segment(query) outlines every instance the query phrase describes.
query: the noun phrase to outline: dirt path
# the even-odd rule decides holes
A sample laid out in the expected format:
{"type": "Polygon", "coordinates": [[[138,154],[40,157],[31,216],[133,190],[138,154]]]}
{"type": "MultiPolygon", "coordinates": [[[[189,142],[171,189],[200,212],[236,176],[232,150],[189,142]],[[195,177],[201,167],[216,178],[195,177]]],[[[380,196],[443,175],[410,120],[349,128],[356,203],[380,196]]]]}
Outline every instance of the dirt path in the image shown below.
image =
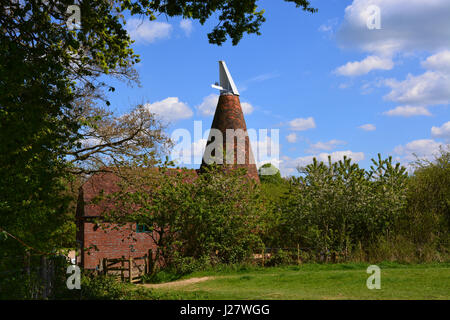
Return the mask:
{"type": "Polygon", "coordinates": [[[210,277],[206,276],[208,277],[193,278],[166,283],[154,284],[145,284],[139,285],[146,288],[154,289],[161,288],[171,288],[176,287],[185,286],[202,282],[216,278],[217,277],[210,277]]]}

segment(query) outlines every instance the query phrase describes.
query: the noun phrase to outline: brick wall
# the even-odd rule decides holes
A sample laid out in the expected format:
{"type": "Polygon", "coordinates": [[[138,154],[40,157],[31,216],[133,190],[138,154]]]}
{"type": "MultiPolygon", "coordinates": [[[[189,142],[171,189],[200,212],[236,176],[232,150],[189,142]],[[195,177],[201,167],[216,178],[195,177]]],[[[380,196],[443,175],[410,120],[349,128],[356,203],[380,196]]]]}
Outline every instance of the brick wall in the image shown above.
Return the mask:
{"type": "MultiPolygon", "coordinates": [[[[227,149],[227,130],[232,129],[236,130],[241,129],[246,133],[245,139],[245,143],[238,143],[235,138],[231,147],[234,152],[234,161],[228,164],[233,168],[243,168],[247,169],[247,176],[259,183],[259,178],[256,165],[249,138],[247,134],[247,128],[239,97],[235,95],[220,95],[218,103],[211,128],[212,129],[216,129],[221,131],[223,139],[223,147],[227,149]],[[238,155],[244,155],[244,163],[238,164],[238,155]]],[[[208,166],[203,159],[201,167],[201,171],[208,166]]],[[[210,145],[214,141],[208,141],[206,145],[210,145]]]]}
{"type": "Polygon", "coordinates": [[[94,223],[87,222],[83,222],[82,257],[81,264],[86,269],[94,269],[98,266],[100,266],[103,258],[119,258],[123,256],[127,257],[141,257],[148,253],[149,249],[155,250],[155,245],[149,233],[136,233],[136,224],[131,224],[121,227],[117,230],[110,228],[106,229],[96,228],[94,223]],[[97,246],[98,251],[93,248],[85,250],[93,245],[97,246]],[[134,252],[131,251],[131,245],[133,246],[134,252]]]}

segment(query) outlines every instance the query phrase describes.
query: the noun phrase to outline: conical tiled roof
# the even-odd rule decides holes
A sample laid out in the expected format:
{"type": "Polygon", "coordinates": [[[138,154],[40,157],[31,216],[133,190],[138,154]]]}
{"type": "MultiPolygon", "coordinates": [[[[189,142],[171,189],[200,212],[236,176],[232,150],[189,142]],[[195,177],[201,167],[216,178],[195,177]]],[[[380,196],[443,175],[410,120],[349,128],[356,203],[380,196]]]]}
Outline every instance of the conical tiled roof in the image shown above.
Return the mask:
{"type": "Polygon", "coordinates": [[[239,97],[238,95],[223,92],[220,96],[211,128],[210,138],[208,140],[201,168],[201,172],[207,166],[212,163],[222,164],[226,164],[228,168],[243,168],[247,169],[247,176],[259,182],[258,174],[247,131],[246,123],[244,117],[239,97]],[[215,138],[212,137],[214,128],[221,133],[223,150],[232,150],[234,154],[226,156],[226,152],[224,151],[223,163],[219,160],[221,155],[215,155],[210,146],[215,142],[215,138]],[[227,134],[230,144],[227,149],[227,134]],[[211,160],[211,154],[215,158],[211,160]],[[232,137],[234,133],[237,137],[232,137]]]}

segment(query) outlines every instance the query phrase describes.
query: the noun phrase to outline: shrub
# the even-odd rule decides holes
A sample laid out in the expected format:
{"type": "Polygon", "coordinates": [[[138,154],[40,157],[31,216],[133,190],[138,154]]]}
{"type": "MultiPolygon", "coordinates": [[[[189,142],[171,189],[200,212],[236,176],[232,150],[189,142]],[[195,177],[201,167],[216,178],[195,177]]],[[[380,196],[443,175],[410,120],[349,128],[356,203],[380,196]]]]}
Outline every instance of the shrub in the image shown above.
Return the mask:
{"type": "Polygon", "coordinates": [[[407,178],[406,169],[399,164],[393,165],[391,158],[384,160],[379,156],[378,160],[372,160],[374,165],[368,170],[363,169],[345,157],[343,161],[332,163],[330,157],[328,165],[315,159],[313,163],[303,168],[299,168],[300,177],[291,179],[290,189],[280,207],[282,214],[279,224],[281,239],[279,239],[280,245],[295,247],[298,243],[302,247],[312,248],[325,262],[334,257],[348,257],[361,243],[366,249],[370,243],[375,243],[380,236],[391,234],[394,230],[394,223],[403,211],[406,204],[406,184],[407,178]]]}
{"type": "Polygon", "coordinates": [[[167,268],[185,268],[179,272],[184,273],[199,267],[193,265],[193,261],[208,257],[210,262],[216,260],[221,263],[239,263],[248,258],[256,247],[261,247],[259,217],[265,209],[260,200],[258,186],[247,178],[243,170],[224,170],[217,167],[211,167],[197,177],[188,171],[163,168],[157,171],[139,170],[123,181],[120,186],[121,191],[108,196],[116,203],[115,208],[103,213],[108,222],[123,223],[136,221],[150,227],[153,232],[149,233],[157,245],[155,261],[163,258],[167,268]],[[137,208],[130,213],[122,208],[137,208]],[[182,257],[187,258],[180,267],[179,262],[182,257]]]}
{"type": "Polygon", "coordinates": [[[274,266],[287,265],[292,263],[293,262],[292,258],[288,252],[281,249],[279,250],[271,256],[271,258],[267,261],[266,265],[269,266],[274,266]]]}
{"type": "Polygon", "coordinates": [[[408,207],[405,214],[398,225],[402,232],[416,244],[420,246],[433,244],[438,250],[444,250],[449,248],[450,242],[450,145],[445,149],[441,149],[440,155],[436,157],[433,161],[421,160],[416,160],[414,174],[409,181],[408,187],[408,207]]]}

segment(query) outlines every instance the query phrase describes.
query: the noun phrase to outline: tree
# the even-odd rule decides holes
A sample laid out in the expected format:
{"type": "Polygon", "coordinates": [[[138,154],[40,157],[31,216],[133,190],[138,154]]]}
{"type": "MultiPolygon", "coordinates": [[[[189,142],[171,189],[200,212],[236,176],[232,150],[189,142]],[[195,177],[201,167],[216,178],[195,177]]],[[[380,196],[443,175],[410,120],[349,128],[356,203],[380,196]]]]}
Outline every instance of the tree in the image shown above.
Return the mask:
{"type": "Polygon", "coordinates": [[[288,180],[282,178],[279,169],[270,163],[266,163],[258,169],[259,178],[261,182],[260,189],[261,197],[264,204],[265,210],[262,211],[260,215],[261,225],[263,229],[263,234],[262,238],[265,244],[266,245],[275,247],[281,245],[279,240],[285,236],[279,227],[283,222],[283,217],[282,212],[280,209],[283,205],[283,203],[286,199],[287,194],[289,191],[289,185],[288,180]]]}
{"type": "Polygon", "coordinates": [[[101,171],[110,171],[116,168],[125,167],[138,164],[142,167],[154,166],[157,160],[167,153],[172,144],[170,139],[165,132],[165,124],[160,120],[143,105],[138,105],[128,113],[116,117],[109,111],[104,108],[87,106],[83,107],[78,117],[80,123],[86,123],[81,129],[82,138],[78,141],[68,153],[68,160],[71,166],[70,172],[76,174],[90,174],[101,171]]]}
{"type": "Polygon", "coordinates": [[[298,169],[302,176],[292,178],[288,197],[282,206],[283,216],[281,227],[285,234],[290,234],[287,240],[292,245],[299,244],[326,255],[332,252],[336,252],[348,254],[360,243],[367,245],[374,243],[381,236],[387,236],[392,229],[394,223],[406,205],[406,184],[407,178],[406,169],[399,164],[393,165],[392,158],[383,160],[379,154],[378,161],[372,160],[374,165],[368,170],[363,169],[346,157],[341,161],[332,163],[330,157],[328,165],[315,159],[312,164],[298,169]]]}
{"type": "MultiPolygon", "coordinates": [[[[198,20],[202,24],[217,13],[219,22],[208,36],[210,43],[221,45],[229,36],[235,46],[245,33],[259,33],[259,29],[264,20],[263,11],[257,11],[256,0],[237,1],[223,0],[216,1],[102,0],[78,1],[81,14],[81,29],[70,30],[67,24],[73,13],[68,9],[74,0],[41,0],[19,1],[2,1],[0,8],[0,112],[1,121],[0,136],[2,140],[0,166],[0,195],[1,226],[33,242],[37,241],[43,250],[52,243],[41,238],[38,242],[37,235],[48,237],[52,232],[43,231],[54,224],[45,221],[54,221],[62,201],[59,196],[61,189],[61,180],[67,172],[68,154],[80,160],[86,155],[79,143],[84,140],[82,128],[88,128],[92,125],[76,115],[85,112],[75,102],[84,96],[87,90],[103,88],[114,90],[101,80],[103,75],[119,77],[124,80],[136,81],[136,75],[132,66],[140,60],[130,47],[132,42],[124,27],[125,21],[124,14],[138,15],[153,20],[158,15],[198,20]]],[[[307,11],[315,12],[307,0],[286,0],[307,11]]],[[[101,145],[96,149],[106,150],[101,145]]]]}
{"type": "Polygon", "coordinates": [[[262,165],[258,170],[259,177],[261,182],[264,183],[269,183],[277,185],[282,184],[284,181],[281,176],[279,169],[270,163],[265,163],[267,164],[262,165]],[[264,170],[264,173],[270,173],[268,174],[262,174],[264,170]]]}
{"type": "Polygon", "coordinates": [[[114,205],[104,210],[102,227],[106,229],[112,225],[116,227],[130,225],[137,223],[145,225],[157,246],[156,251],[156,259],[171,267],[177,264],[179,258],[191,258],[195,259],[206,258],[210,261],[229,263],[239,262],[248,257],[252,250],[261,246],[260,236],[259,217],[263,209],[259,199],[256,185],[246,177],[242,170],[224,170],[213,166],[198,176],[195,171],[182,169],[168,168],[164,165],[156,170],[136,168],[132,169],[120,183],[120,190],[108,196],[101,196],[95,201],[106,201],[114,205]]]}
{"type": "Polygon", "coordinates": [[[439,154],[433,160],[417,159],[414,164],[414,173],[410,178],[408,182],[408,207],[400,225],[404,233],[416,244],[420,246],[431,244],[436,248],[449,250],[450,218],[450,144],[441,149],[439,154]]]}

